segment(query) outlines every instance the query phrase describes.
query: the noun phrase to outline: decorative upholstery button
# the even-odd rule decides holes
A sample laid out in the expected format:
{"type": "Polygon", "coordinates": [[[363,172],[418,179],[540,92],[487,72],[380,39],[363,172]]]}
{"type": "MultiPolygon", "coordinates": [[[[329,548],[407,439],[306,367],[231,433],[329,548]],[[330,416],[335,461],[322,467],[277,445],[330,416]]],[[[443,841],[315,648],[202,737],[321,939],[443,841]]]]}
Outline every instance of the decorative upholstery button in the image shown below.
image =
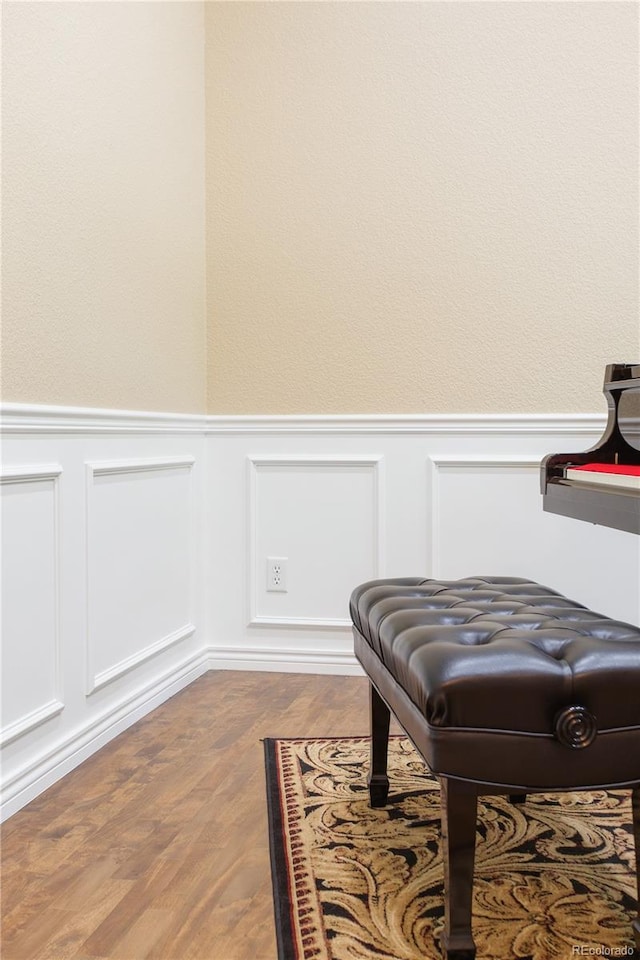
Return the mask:
{"type": "Polygon", "coordinates": [[[555,734],[558,740],[565,746],[575,749],[581,749],[587,747],[595,740],[597,733],[597,725],[596,718],[585,708],[581,706],[571,706],[564,709],[557,714],[555,721],[555,734]]]}

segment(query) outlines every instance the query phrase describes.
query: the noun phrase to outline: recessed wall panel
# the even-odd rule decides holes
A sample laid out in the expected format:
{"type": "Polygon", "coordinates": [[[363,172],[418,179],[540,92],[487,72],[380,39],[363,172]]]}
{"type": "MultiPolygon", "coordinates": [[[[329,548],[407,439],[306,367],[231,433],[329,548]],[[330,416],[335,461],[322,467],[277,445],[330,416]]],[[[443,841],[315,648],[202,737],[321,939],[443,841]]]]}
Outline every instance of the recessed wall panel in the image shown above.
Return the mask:
{"type": "Polygon", "coordinates": [[[12,740],[62,710],[58,678],[59,664],[59,612],[58,477],[61,468],[26,469],[2,476],[2,695],[1,699],[2,741],[12,740]]]}
{"type": "Polygon", "coordinates": [[[348,599],[355,584],[379,575],[382,537],[380,505],[381,463],[376,459],[358,460],[302,459],[292,460],[251,460],[250,573],[250,620],[260,623],[342,625],[348,622],[348,599]],[[267,557],[286,557],[287,592],[267,591],[267,557]]]}
{"type": "Polygon", "coordinates": [[[118,464],[100,463],[88,465],[88,610],[88,676],[89,692],[108,683],[193,632],[191,609],[192,572],[191,517],[191,461],[133,461],[118,464]]]}
{"type": "Polygon", "coordinates": [[[538,459],[520,457],[431,457],[434,473],[432,515],[432,548],[434,576],[448,579],[480,574],[520,576],[538,581],[606,614],[633,622],[637,622],[637,589],[629,586],[638,583],[640,555],[636,536],[544,512],[540,496],[538,459]]]}

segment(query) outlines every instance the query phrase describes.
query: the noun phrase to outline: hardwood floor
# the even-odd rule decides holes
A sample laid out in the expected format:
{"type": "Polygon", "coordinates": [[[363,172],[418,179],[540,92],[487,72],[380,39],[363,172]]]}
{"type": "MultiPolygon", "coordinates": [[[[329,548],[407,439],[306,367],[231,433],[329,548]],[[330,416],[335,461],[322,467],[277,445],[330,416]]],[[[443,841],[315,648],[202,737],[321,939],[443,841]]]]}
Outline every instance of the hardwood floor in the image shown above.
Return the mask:
{"type": "Polygon", "coordinates": [[[368,685],[365,678],[353,677],[211,671],[142,720],[9,820],[2,830],[2,960],[273,960],[276,955],[267,830],[262,738],[362,734],[368,733],[368,685]]]}

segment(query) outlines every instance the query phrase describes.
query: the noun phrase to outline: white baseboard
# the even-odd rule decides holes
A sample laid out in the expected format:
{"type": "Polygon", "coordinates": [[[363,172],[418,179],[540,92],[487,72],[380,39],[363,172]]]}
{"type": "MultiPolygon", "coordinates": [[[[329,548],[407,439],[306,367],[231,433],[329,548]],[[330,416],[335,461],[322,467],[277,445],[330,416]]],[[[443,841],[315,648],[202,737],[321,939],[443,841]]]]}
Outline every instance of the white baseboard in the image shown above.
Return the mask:
{"type": "Polygon", "coordinates": [[[208,651],[208,661],[209,669],[282,672],[283,673],[306,673],[348,675],[364,675],[361,667],[352,652],[324,651],[318,648],[308,652],[283,648],[266,650],[259,647],[244,647],[240,648],[226,647],[210,647],[208,651]]]}

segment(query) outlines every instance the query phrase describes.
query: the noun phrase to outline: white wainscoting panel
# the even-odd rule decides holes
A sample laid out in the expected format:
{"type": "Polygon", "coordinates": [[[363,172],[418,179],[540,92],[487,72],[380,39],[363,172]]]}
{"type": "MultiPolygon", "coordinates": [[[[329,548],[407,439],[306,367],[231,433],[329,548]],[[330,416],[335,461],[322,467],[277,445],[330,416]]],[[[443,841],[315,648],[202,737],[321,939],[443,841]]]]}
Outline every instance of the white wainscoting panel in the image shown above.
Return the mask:
{"type": "Polygon", "coordinates": [[[537,465],[547,452],[588,449],[602,434],[605,416],[567,415],[268,417],[215,417],[3,405],[3,621],[2,816],[9,816],[128,726],[210,668],[349,673],[361,672],[354,656],[347,601],[353,587],[365,579],[413,575],[455,577],[486,573],[532,577],[612,617],[640,622],[640,537],[542,512],[537,465]],[[266,592],[266,556],[288,557],[288,593],[266,592]]]}
{"type": "Polygon", "coordinates": [[[540,492],[539,463],[548,452],[586,449],[600,439],[605,417],[540,415],[444,416],[430,417],[317,417],[207,418],[208,452],[207,583],[212,585],[207,606],[212,665],[226,668],[357,672],[347,608],[350,592],[357,583],[380,576],[440,576],[454,578],[476,574],[500,574],[533,578],[611,616],[633,622],[640,620],[640,539],[632,535],[545,513],[540,492]],[[266,557],[288,557],[288,594],[266,592],[266,557]],[[248,506],[241,493],[247,489],[248,506]]]}
{"type": "Polygon", "coordinates": [[[87,464],[87,572],[88,578],[87,635],[88,693],[92,693],[143,663],[151,657],[192,636],[194,632],[193,609],[194,546],[192,542],[193,504],[191,475],[194,459],[167,458],[95,462],[87,464]]]}
{"type": "Polygon", "coordinates": [[[345,601],[351,584],[383,575],[384,552],[383,477],[383,458],[306,456],[302,457],[248,457],[248,568],[249,624],[280,628],[289,626],[327,628],[349,626],[345,601]],[[267,557],[285,557],[287,562],[287,592],[267,591],[267,557]]]}
{"type": "Polygon", "coordinates": [[[57,464],[34,465],[13,467],[2,471],[2,678],[0,743],[5,744],[29,732],[61,712],[63,707],[60,679],[60,616],[59,483],[62,467],[57,464]]]}

